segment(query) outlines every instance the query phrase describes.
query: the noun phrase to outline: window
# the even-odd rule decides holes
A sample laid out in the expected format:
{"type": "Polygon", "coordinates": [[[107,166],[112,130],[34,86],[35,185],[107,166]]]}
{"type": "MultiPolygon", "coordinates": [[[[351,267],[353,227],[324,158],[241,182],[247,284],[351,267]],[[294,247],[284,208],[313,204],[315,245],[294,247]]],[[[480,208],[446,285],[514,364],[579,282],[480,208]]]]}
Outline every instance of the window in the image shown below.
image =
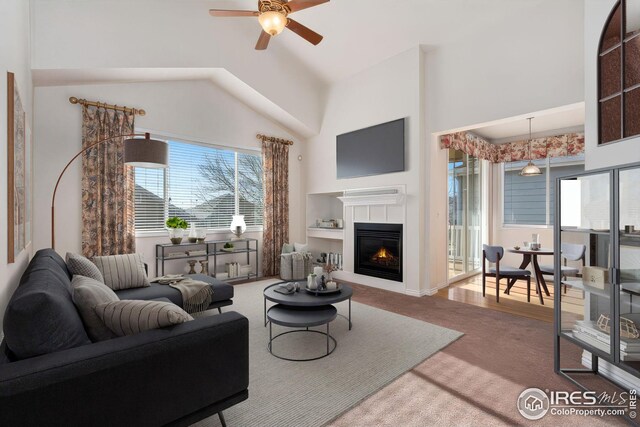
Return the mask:
{"type": "Polygon", "coordinates": [[[640,52],[640,0],[620,0],[616,4],[610,15],[601,35],[598,60],[599,82],[598,94],[599,106],[599,143],[604,144],[640,134],[640,63],[638,59],[640,52]]]}
{"type": "Polygon", "coordinates": [[[553,225],[555,210],[555,181],[557,177],[579,173],[584,171],[584,155],[577,156],[550,158],[533,161],[542,170],[542,175],[524,177],[519,175],[521,170],[529,161],[503,163],[503,224],[508,225],[520,225],[549,226],[553,225]]]}
{"type": "Polygon", "coordinates": [[[262,155],[191,143],[168,141],[169,147],[169,167],[165,169],[155,169],[135,168],[135,223],[137,231],[151,231],[164,229],[166,218],[174,216],[179,216],[200,228],[215,229],[227,229],[234,214],[244,214],[247,226],[262,226],[263,210],[262,155]]]}

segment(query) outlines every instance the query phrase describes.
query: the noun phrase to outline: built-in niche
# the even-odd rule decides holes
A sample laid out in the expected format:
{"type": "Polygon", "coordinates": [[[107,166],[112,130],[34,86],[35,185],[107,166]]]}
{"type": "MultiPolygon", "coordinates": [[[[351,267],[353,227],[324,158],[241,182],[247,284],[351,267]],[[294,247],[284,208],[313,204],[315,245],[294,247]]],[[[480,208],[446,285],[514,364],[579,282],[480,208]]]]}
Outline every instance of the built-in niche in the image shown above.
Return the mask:
{"type": "Polygon", "coordinates": [[[602,32],[599,46],[598,67],[599,74],[598,81],[599,144],[604,144],[635,136],[640,135],[640,0],[619,0],[613,9],[602,32]]]}

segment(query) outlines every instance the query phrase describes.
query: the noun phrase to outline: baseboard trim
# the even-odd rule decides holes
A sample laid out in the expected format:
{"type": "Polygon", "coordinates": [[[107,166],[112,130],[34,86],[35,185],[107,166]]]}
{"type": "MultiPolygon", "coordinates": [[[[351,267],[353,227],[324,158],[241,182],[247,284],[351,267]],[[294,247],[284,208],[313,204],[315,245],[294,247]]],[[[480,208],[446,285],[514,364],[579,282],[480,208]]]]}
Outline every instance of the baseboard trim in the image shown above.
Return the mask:
{"type": "Polygon", "coordinates": [[[439,290],[448,286],[448,284],[446,283],[441,283],[432,288],[426,289],[422,289],[418,291],[410,289],[405,289],[405,294],[412,296],[420,297],[425,296],[432,296],[437,294],[439,290]]]}
{"type": "MultiPolygon", "coordinates": [[[[611,364],[604,360],[600,359],[598,363],[598,370],[599,374],[621,385],[627,389],[640,389],[640,384],[631,382],[634,378],[638,382],[637,378],[623,370],[611,364]]],[[[590,369],[591,367],[591,353],[583,350],[582,359],[582,365],[590,369]]]]}
{"type": "Polygon", "coordinates": [[[410,296],[419,297],[426,296],[428,291],[426,290],[421,290],[405,289],[405,294],[410,296]]]}

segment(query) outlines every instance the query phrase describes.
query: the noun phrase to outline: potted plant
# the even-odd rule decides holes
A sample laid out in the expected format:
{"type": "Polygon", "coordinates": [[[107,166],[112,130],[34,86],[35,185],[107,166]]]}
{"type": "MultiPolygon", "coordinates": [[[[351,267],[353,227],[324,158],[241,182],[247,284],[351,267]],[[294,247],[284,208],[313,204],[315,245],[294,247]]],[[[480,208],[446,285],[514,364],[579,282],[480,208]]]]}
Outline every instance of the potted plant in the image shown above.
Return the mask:
{"type": "Polygon", "coordinates": [[[232,243],[228,242],[227,242],[222,249],[222,251],[229,252],[233,252],[234,250],[234,246],[232,243]]]}
{"type": "Polygon", "coordinates": [[[184,232],[188,227],[188,223],[183,219],[179,217],[172,217],[167,219],[165,224],[169,233],[170,241],[171,239],[172,244],[179,244],[181,243],[184,232]]]}

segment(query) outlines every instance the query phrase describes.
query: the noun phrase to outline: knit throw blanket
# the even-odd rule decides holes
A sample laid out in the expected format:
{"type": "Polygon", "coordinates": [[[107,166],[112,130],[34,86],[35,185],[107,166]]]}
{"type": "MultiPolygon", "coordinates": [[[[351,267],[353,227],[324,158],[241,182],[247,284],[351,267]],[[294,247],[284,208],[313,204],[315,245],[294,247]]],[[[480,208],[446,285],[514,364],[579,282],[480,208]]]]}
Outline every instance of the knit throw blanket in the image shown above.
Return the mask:
{"type": "Polygon", "coordinates": [[[189,313],[194,313],[203,311],[207,309],[211,303],[213,294],[213,289],[208,283],[191,279],[182,275],[167,275],[155,278],[150,281],[161,284],[168,285],[181,292],[183,303],[183,309],[189,313]]]}

